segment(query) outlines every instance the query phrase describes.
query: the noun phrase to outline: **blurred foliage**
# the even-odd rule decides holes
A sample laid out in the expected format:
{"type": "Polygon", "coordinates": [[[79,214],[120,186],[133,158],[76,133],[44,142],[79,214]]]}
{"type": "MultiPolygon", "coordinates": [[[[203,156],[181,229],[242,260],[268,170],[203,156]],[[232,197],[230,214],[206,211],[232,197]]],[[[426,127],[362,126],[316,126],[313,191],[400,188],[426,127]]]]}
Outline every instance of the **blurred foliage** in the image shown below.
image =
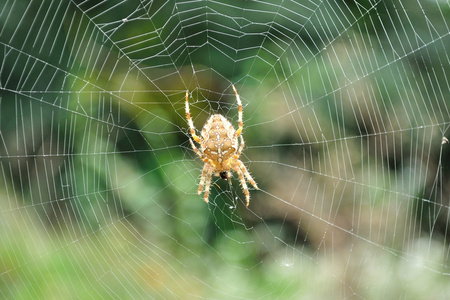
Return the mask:
{"type": "Polygon", "coordinates": [[[2,57],[0,73],[0,164],[1,258],[0,295],[6,299],[179,298],[330,298],[358,296],[365,299],[396,298],[420,299],[449,297],[450,289],[440,272],[448,273],[448,170],[440,167],[448,164],[449,149],[437,147],[448,123],[449,76],[448,27],[444,20],[450,17],[449,5],[431,1],[377,1],[283,2],[279,4],[256,1],[189,2],[55,1],[34,2],[9,0],[0,16],[2,57]],[[263,191],[252,191],[251,210],[245,210],[237,180],[231,186],[220,180],[214,181],[208,206],[196,195],[201,163],[189,146],[184,110],[184,92],[189,88],[195,125],[199,129],[211,112],[218,111],[237,124],[237,107],[229,84],[234,83],[244,102],[246,146],[243,159],[263,191]],[[436,181],[435,174],[444,174],[436,181]]]}

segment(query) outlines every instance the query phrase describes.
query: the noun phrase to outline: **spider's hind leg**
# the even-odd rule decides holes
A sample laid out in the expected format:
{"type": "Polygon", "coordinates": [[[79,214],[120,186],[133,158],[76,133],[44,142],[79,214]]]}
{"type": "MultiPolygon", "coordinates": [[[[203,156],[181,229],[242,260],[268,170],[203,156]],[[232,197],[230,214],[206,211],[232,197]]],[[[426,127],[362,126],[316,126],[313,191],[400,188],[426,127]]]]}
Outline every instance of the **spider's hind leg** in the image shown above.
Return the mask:
{"type": "Polygon", "coordinates": [[[238,159],[240,156],[245,145],[245,143],[242,135],[240,135],[241,142],[239,147],[238,150],[235,155],[235,159],[238,159]]]}
{"type": "Polygon", "coordinates": [[[192,140],[192,139],[189,138],[190,143],[192,148],[197,155],[205,162],[207,162],[207,161],[204,157],[203,155],[198,148],[197,148],[192,140]]]}
{"type": "Polygon", "coordinates": [[[200,138],[196,135],[195,130],[195,126],[194,128],[193,122],[191,118],[189,104],[188,99],[189,95],[189,91],[187,89],[186,94],[185,108],[186,114],[186,118],[188,122],[190,128],[190,132],[193,139],[198,143],[202,142],[201,141],[200,138]]]}
{"type": "Polygon", "coordinates": [[[238,104],[238,129],[235,133],[235,137],[237,137],[242,133],[243,129],[243,109],[239,94],[238,94],[236,89],[233,84],[232,86],[233,90],[236,96],[236,100],[238,104]]]}

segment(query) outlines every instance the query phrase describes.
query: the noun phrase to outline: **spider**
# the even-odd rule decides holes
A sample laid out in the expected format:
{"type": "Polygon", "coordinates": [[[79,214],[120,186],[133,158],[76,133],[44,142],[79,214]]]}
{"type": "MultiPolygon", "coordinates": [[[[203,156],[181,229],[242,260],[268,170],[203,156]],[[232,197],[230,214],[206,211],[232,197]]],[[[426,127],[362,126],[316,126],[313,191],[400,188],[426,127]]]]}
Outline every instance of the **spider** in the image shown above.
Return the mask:
{"type": "Polygon", "coordinates": [[[195,145],[190,137],[189,140],[193,149],[198,156],[203,160],[204,164],[198,190],[198,195],[200,195],[204,186],[204,201],[208,203],[212,174],[225,180],[231,179],[231,170],[233,170],[238,174],[240,183],[246,198],[246,206],[248,206],[250,201],[250,195],[246,181],[247,180],[254,188],[258,190],[257,185],[245,166],[239,158],[244,147],[244,140],[241,134],[243,129],[243,110],[239,95],[233,85],[232,85],[238,104],[238,117],[239,127],[236,131],[230,122],[221,114],[215,114],[211,116],[203,126],[200,137],[196,135],[194,126],[191,118],[188,99],[190,91],[186,90],[186,100],[185,104],[186,116],[190,129],[191,135],[194,141],[200,145],[200,151],[195,145]],[[240,137],[240,145],[238,145],[238,137],[240,137]]]}

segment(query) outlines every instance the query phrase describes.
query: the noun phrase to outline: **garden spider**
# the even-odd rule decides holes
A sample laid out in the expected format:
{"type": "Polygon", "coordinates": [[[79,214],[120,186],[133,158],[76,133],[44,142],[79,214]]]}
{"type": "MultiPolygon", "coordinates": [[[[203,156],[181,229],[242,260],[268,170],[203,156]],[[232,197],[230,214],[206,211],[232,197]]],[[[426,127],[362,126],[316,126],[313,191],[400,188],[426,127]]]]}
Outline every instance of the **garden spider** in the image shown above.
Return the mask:
{"type": "Polygon", "coordinates": [[[191,136],[200,146],[200,151],[195,145],[191,138],[189,139],[192,147],[196,154],[203,160],[204,164],[198,190],[200,196],[204,186],[204,201],[208,203],[212,174],[225,180],[231,179],[231,170],[233,170],[238,174],[240,183],[246,198],[246,206],[248,206],[250,201],[250,196],[246,180],[256,189],[258,189],[257,185],[245,166],[239,158],[244,147],[244,141],[241,134],[243,129],[243,110],[240,98],[233,84],[232,86],[238,103],[238,116],[239,128],[235,131],[231,123],[221,114],[213,114],[207,121],[203,127],[200,137],[196,135],[194,126],[191,118],[188,99],[190,91],[186,90],[186,100],[185,104],[186,116],[190,129],[191,136]],[[238,145],[238,137],[240,137],[240,145],[238,145]]]}

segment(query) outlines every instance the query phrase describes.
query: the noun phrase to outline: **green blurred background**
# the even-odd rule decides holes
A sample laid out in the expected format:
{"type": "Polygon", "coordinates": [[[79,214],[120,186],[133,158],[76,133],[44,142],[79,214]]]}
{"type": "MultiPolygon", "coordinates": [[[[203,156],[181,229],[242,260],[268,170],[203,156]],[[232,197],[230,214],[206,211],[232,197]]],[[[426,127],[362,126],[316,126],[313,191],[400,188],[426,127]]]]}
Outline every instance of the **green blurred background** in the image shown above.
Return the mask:
{"type": "Polygon", "coordinates": [[[450,87],[449,31],[450,6],[448,1],[195,1],[33,1],[13,0],[0,6],[0,170],[0,298],[9,299],[442,299],[450,298],[448,164],[449,150],[442,138],[448,136],[450,87]],[[244,137],[247,143],[242,158],[262,190],[250,190],[252,201],[247,209],[235,174],[232,186],[215,177],[208,206],[197,193],[202,164],[191,148],[184,109],[185,91],[189,89],[192,118],[198,130],[212,113],[222,113],[237,127],[237,104],[230,84],[235,84],[244,105],[244,137]]]}

